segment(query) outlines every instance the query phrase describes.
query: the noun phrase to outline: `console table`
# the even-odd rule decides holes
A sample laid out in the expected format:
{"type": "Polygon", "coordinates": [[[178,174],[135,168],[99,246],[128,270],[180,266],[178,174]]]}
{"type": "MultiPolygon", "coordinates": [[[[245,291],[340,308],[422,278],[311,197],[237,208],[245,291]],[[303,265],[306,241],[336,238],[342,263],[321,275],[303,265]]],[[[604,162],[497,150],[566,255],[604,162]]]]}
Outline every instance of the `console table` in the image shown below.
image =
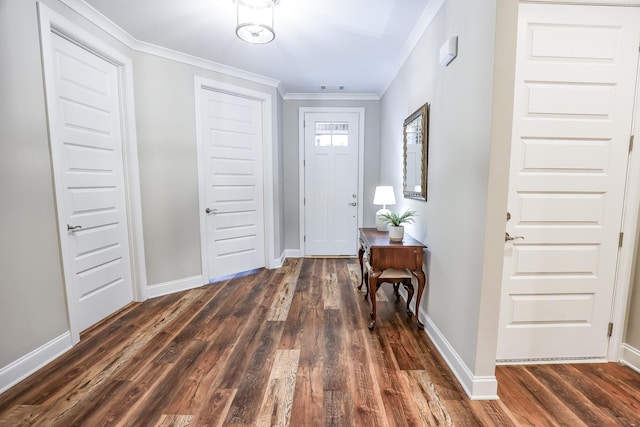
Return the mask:
{"type": "Polygon", "coordinates": [[[390,242],[388,232],[384,231],[379,231],[375,228],[359,228],[359,236],[360,246],[358,257],[361,269],[361,284],[357,289],[361,289],[364,279],[363,255],[367,252],[372,271],[369,277],[369,292],[372,308],[371,316],[372,321],[369,327],[371,329],[375,326],[376,318],[376,291],[379,278],[383,271],[387,269],[409,269],[418,281],[418,288],[416,304],[416,316],[418,329],[423,329],[424,325],[419,321],[418,311],[425,284],[425,275],[422,268],[423,256],[423,249],[427,247],[406,233],[402,242],[390,242]]]}

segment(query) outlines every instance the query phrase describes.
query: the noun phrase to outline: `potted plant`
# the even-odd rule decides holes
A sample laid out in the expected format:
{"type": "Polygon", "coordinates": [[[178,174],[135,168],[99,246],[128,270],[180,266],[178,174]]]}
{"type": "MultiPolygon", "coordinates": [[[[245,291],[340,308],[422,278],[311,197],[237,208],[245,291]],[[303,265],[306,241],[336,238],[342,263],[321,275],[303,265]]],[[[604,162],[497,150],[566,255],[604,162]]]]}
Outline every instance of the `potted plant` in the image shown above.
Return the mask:
{"type": "Polygon", "coordinates": [[[410,210],[406,210],[402,215],[392,212],[386,213],[379,215],[383,222],[389,224],[389,237],[390,241],[395,242],[402,242],[404,235],[404,228],[403,224],[407,223],[413,223],[417,212],[410,210]]]}

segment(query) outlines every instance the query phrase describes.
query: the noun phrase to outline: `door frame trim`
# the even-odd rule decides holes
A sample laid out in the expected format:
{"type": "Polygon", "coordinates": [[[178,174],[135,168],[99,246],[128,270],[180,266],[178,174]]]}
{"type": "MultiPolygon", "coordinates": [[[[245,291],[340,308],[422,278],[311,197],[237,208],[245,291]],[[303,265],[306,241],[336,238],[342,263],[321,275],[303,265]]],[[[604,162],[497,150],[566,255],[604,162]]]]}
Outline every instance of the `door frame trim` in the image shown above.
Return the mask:
{"type": "Polygon", "coordinates": [[[128,231],[132,286],[134,301],[145,301],[148,297],[147,280],[143,233],[135,111],[133,83],[132,60],[98,38],[39,2],[38,3],[41,49],[45,90],[51,160],[54,177],[54,189],[61,261],[63,269],[69,326],[73,346],[80,341],[77,309],[75,302],[70,259],[64,254],[67,241],[66,231],[66,219],[59,216],[58,200],[64,200],[63,190],[55,182],[61,182],[62,172],[56,167],[53,156],[59,154],[52,143],[58,139],[57,131],[52,126],[58,113],[52,85],[46,83],[54,80],[53,72],[50,65],[53,53],[52,42],[52,34],[58,35],[111,63],[118,68],[121,108],[122,145],[125,200],[128,231]]]}
{"type": "Polygon", "coordinates": [[[305,234],[305,207],[304,203],[305,195],[305,169],[304,164],[306,157],[304,120],[307,113],[357,113],[359,118],[358,141],[358,196],[357,223],[359,228],[363,221],[363,210],[364,176],[364,149],[365,111],[365,107],[299,107],[299,122],[298,124],[299,136],[299,237],[300,257],[304,257],[306,250],[304,238],[305,234]]]}
{"type": "MultiPolygon", "coordinates": [[[[625,234],[622,247],[619,249],[615,280],[611,321],[615,325],[609,343],[607,358],[610,361],[619,361],[623,350],[624,332],[628,315],[627,305],[636,267],[635,257],[638,241],[638,222],[640,214],[640,145],[636,143],[628,158],[626,185],[623,210],[622,227],[621,231],[625,234]]],[[[630,135],[640,136],[640,54],[636,51],[637,59],[635,97],[630,135]]]]}
{"type": "Polygon", "coordinates": [[[203,77],[198,76],[194,77],[195,99],[196,138],[198,167],[199,222],[200,230],[202,279],[208,283],[209,279],[206,227],[206,217],[204,212],[206,208],[206,198],[205,179],[202,164],[204,154],[201,126],[201,97],[200,93],[202,89],[215,91],[252,99],[261,102],[262,118],[262,152],[263,174],[264,247],[265,264],[266,268],[276,268],[280,266],[279,260],[275,256],[274,220],[275,214],[274,196],[273,135],[273,125],[272,121],[274,108],[272,95],[267,93],[254,90],[228,83],[218,81],[203,77]]]}

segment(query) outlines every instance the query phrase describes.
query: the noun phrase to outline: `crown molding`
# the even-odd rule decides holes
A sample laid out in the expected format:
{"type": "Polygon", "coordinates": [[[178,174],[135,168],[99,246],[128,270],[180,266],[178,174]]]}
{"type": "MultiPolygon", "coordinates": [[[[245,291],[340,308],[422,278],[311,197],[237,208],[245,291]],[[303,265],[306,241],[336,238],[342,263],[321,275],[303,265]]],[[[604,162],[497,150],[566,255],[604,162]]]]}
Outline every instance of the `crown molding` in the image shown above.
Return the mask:
{"type": "Polygon", "coordinates": [[[276,88],[280,85],[280,81],[275,79],[243,70],[177,51],[140,41],[137,41],[137,45],[134,49],[141,52],[172,60],[186,64],[199,67],[208,70],[240,78],[272,87],[276,88]]]}
{"type": "Polygon", "coordinates": [[[280,87],[280,81],[278,80],[208,60],[148,43],[136,39],[119,26],[82,0],[59,0],[64,4],[77,13],[122,43],[130,49],[190,65],[257,83],[276,88],[280,87]]]}
{"type": "Polygon", "coordinates": [[[330,100],[334,101],[338,100],[343,101],[376,101],[380,100],[380,95],[373,93],[288,93],[282,97],[285,100],[330,100]]]}
{"type": "Polygon", "coordinates": [[[58,0],[62,3],[113,37],[128,47],[136,50],[137,40],[112,21],[82,0],[58,0]]]}
{"type": "Polygon", "coordinates": [[[409,36],[405,44],[397,57],[395,64],[393,68],[394,72],[392,73],[393,77],[387,82],[382,93],[384,95],[397,75],[399,74],[400,70],[410,56],[414,49],[442,6],[446,0],[431,0],[426,8],[421,15],[409,36]]]}

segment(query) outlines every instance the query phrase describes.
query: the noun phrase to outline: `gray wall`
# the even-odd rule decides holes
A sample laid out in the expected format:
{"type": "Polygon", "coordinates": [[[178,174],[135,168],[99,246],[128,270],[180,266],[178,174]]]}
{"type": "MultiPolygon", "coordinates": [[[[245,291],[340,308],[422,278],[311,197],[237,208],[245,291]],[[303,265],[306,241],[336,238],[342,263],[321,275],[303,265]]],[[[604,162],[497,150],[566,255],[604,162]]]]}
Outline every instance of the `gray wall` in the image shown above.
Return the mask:
{"type": "Polygon", "coordinates": [[[364,205],[363,218],[364,222],[363,226],[375,226],[374,216],[379,207],[372,205],[375,186],[379,185],[378,174],[380,135],[379,129],[380,119],[380,101],[301,101],[285,100],[283,106],[283,124],[284,200],[285,249],[300,249],[300,236],[299,229],[300,225],[299,210],[300,206],[299,187],[299,161],[300,145],[304,143],[299,140],[299,107],[334,107],[365,108],[364,160],[364,194],[360,199],[364,205]]]}
{"type": "Polygon", "coordinates": [[[38,34],[36,1],[14,0],[1,0],[0,5],[0,56],[3,60],[0,75],[0,198],[1,202],[0,245],[0,367],[8,364],[68,330],[62,273],[54,203],[52,173],[50,161],[38,34]]]}
{"type": "Polygon", "coordinates": [[[198,203],[199,198],[195,120],[195,102],[193,72],[188,66],[147,54],[136,53],[134,57],[134,80],[141,192],[147,277],[149,285],[171,281],[201,274],[200,239],[198,203]]]}
{"type": "MultiPolygon", "coordinates": [[[[407,231],[429,247],[427,258],[428,286],[422,305],[439,330],[475,375],[494,375],[496,329],[483,332],[479,327],[481,316],[487,316],[480,305],[484,281],[485,235],[489,190],[489,168],[491,154],[496,0],[448,0],[444,4],[382,99],[381,118],[380,180],[393,183],[396,194],[402,194],[402,124],[405,118],[426,101],[431,105],[429,144],[428,202],[401,199],[395,210],[414,209],[419,215],[415,224],[408,226],[407,231]],[[446,68],[439,64],[439,48],[450,36],[458,35],[458,57],[446,68]],[[493,364],[478,364],[477,350],[479,342],[486,339],[493,342],[493,364]]],[[[487,322],[497,324],[498,312],[488,314],[487,322]]],[[[499,282],[491,285],[499,288],[499,282]]],[[[494,298],[499,301],[499,293],[494,298]]],[[[499,277],[500,263],[497,267],[499,277]]]]}

